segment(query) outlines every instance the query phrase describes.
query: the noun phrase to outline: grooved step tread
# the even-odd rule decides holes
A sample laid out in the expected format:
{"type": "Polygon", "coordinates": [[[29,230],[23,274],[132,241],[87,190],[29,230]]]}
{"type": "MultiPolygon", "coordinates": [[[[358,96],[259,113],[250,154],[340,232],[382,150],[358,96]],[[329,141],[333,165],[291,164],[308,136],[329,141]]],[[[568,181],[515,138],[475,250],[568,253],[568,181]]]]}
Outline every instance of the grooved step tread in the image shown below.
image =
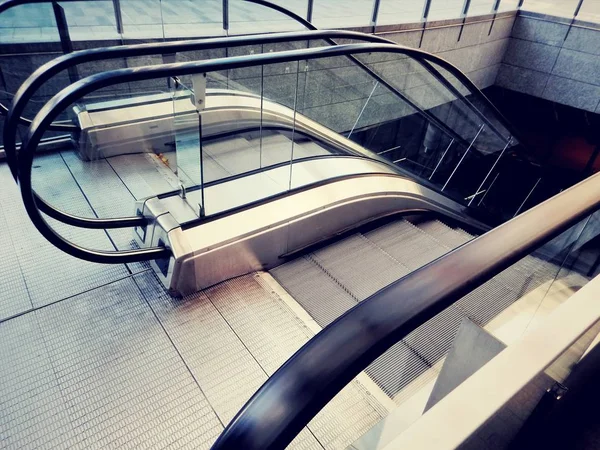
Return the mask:
{"type": "MultiPolygon", "coordinates": [[[[364,233],[358,233],[277,267],[271,271],[280,284],[300,303],[319,325],[325,326],[374,292],[474,238],[471,234],[459,228],[453,228],[438,220],[412,221],[399,219],[364,233]]],[[[366,371],[380,388],[392,398],[407,397],[398,393],[422,377],[442,359],[451,347],[461,321],[466,317],[483,327],[524,295],[554,278],[559,271],[556,265],[537,256],[529,255],[470,293],[405,337],[369,366],[366,371]]]]}

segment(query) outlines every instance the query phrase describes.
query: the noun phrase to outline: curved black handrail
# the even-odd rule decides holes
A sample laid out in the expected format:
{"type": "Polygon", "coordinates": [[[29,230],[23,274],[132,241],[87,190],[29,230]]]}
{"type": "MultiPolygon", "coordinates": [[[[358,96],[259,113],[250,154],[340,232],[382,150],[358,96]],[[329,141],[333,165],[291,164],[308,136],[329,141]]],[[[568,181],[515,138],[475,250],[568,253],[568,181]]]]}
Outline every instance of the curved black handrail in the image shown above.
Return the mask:
{"type": "MultiPolygon", "coordinates": [[[[330,36],[342,37],[370,42],[378,42],[382,40],[377,37],[349,31],[326,31],[279,33],[262,36],[217,38],[163,43],[140,44],[91,49],[74,52],[54,59],[36,69],[20,87],[15,95],[6,120],[3,137],[7,161],[14,178],[18,180],[18,161],[16,149],[16,128],[27,103],[38,89],[53,76],[68,68],[81,63],[113,58],[147,55],[166,52],[173,53],[185,51],[220,48],[224,46],[237,47],[252,44],[263,44],[320,39],[330,36]]],[[[59,221],[74,226],[92,229],[110,229],[147,225],[147,218],[140,216],[113,218],[91,218],[76,216],[55,208],[35,193],[36,203],[42,212],[59,221]]]]}
{"type": "MultiPolygon", "coordinates": [[[[50,131],[71,131],[69,132],[75,131],[80,128],[73,124],[63,123],[50,124],[52,125],[47,129],[50,131]]],[[[19,124],[27,126],[31,126],[31,120],[23,117],[18,117],[19,124]]],[[[0,103],[0,115],[7,116],[9,112],[9,108],[7,108],[4,104],[0,103]]]]}
{"type": "Polygon", "coordinates": [[[408,275],[376,293],[344,314],[314,337],[299,350],[276,372],[271,376],[238,413],[213,445],[212,450],[240,449],[251,450],[282,450],[338,392],[378,357],[413,330],[494,276],[551,239],[557,236],[600,207],[600,173],[560,194],[408,275]]]}
{"type": "MultiPolygon", "coordinates": [[[[512,134],[505,139],[513,137],[522,143],[524,142],[520,134],[487,97],[461,71],[452,74],[456,77],[498,117],[503,126],[512,134]]],[[[465,103],[497,134],[502,137],[502,133],[488,120],[486,116],[461,93],[444,77],[439,74],[431,65],[424,61],[417,60],[430,73],[458,98],[465,103]]],[[[265,0],[244,0],[256,4],[275,10],[291,18],[311,30],[318,30],[313,24],[300,16],[285,8],[265,0]]],[[[423,112],[418,106],[414,105],[394,87],[387,82],[361,62],[351,57],[359,67],[365,70],[384,86],[398,96],[400,96],[419,112],[423,112]]],[[[31,3],[44,3],[50,0],[7,0],[0,4],[0,14],[5,11],[15,6],[31,3]]],[[[63,124],[51,124],[48,129],[60,131],[72,131],[78,129],[75,125],[63,124]]],[[[454,136],[453,130],[450,129],[442,122],[433,116],[427,118],[441,128],[454,137],[461,140],[460,136],[454,136]]],[[[14,139],[9,139],[7,158],[10,167],[17,167],[11,152],[15,146],[11,143],[14,139]]],[[[15,120],[23,124],[30,124],[30,120],[20,116],[22,109],[15,120]]],[[[394,41],[379,37],[375,41],[394,44],[394,41]]],[[[330,38],[324,39],[333,46],[338,44],[330,38]]],[[[7,109],[4,105],[0,104],[0,112],[7,109]]],[[[11,169],[15,178],[17,174],[11,169]]],[[[159,42],[156,47],[161,47],[159,42]]],[[[76,0],[64,0],[68,1],[78,1],[76,0]]]]}
{"type": "MultiPolygon", "coordinates": [[[[404,54],[415,58],[432,59],[449,71],[459,71],[452,64],[420,50],[403,47],[393,44],[350,44],[331,47],[312,48],[272,53],[241,56],[204,61],[158,65],[116,70],[93,75],[78,81],[63,89],[44,105],[33,120],[23,144],[19,161],[19,180],[24,204],[33,223],[47,239],[58,247],[74,256],[93,261],[106,262],[111,259],[106,255],[100,255],[96,252],[85,253],[85,249],[75,246],[69,250],[69,243],[53,231],[38,210],[36,202],[36,196],[31,184],[31,175],[34,153],[48,125],[52,123],[66,107],[83,96],[101,88],[125,82],[131,82],[180,75],[184,75],[278,63],[321,58],[378,52],[404,54]]],[[[114,261],[120,261],[115,254],[114,261]]]]}
{"type": "MultiPolygon", "coordinates": [[[[91,261],[104,262],[120,262],[133,255],[123,256],[111,251],[112,256],[90,251],[77,246],[69,247],[70,243],[54,232],[38,210],[35,193],[32,188],[31,175],[34,153],[48,125],[52,123],[66,107],[83,96],[103,87],[121,83],[167,77],[177,75],[185,75],[277,63],[355,54],[382,52],[404,54],[417,58],[432,59],[439,59],[425,52],[392,44],[351,44],[332,47],[303,49],[272,53],[241,56],[204,61],[158,65],[116,70],[93,75],[78,81],[63,89],[44,105],[33,120],[21,149],[19,160],[19,181],[24,204],[32,222],[49,241],[64,251],[74,256],[91,261]]],[[[438,63],[449,70],[458,71],[450,62],[441,59],[438,63]]]]}
{"type": "Polygon", "coordinates": [[[331,31],[325,30],[314,32],[309,31],[303,32],[279,33],[264,35],[226,37],[142,44],[97,48],[78,51],[63,55],[50,61],[36,69],[23,83],[16,92],[7,115],[3,136],[8,162],[14,177],[17,179],[16,132],[16,126],[26,107],[27,103],[39,88],[51,78],[60,72],[79,64],[106,59],[141,56],[164,53],[173,53],[196,50],[206,50],[227,47],[237,47],[256,44],[266,44],[296,41],[323,39],[329,36],[360,40],[368,42],[384,42],[383,38],[356,32],[344,31],[331,31]]]}
{"type": "MultiPolygon", "coordinates": [[[[248,37],[244,36],[161,43],[141,44],[91,49],[71,53],[52,60],[37,69],[20,87],[14,97],[4,128],[4,141],[6,157],[13,176],[18,179],[18,166],[16,148],[16,128],[27,103],[38,89],[53,76],[68,68],[81,63],[111,58],[146,55],[166,52],[171,53],[194,50],[220,48],[224,46],[235,47],[247,45],[322,39],[332,44],[336,44],[332,37],[360,40],[370,42],[379,42],[397,45],[391,41],[377,36],[349,31],[316,30],[312,31],[269,34],[248,37]]],[[[46,214],[62,222],[75,226],[94,229],[109,228],[119,228],[133,226],[144,226],[148,220],[142,217],[110,218],[112,219],[78,217],[56,209],[34,193],[39,208],[46,214]]],[[[433,115],[421,109],[392,86],[351,55],[349,57],[360,67],[389,89],[428,120],[457,140],[463,140],[455,132],[433,115]]],[[[435,61],[444,61],[433,55],[429,55],[435,61]]],[[[452,66],[451,72],[463,73],[452,66]]],[[[443,82],[443,77],[439,76],[439,81],[443,82]]]]}

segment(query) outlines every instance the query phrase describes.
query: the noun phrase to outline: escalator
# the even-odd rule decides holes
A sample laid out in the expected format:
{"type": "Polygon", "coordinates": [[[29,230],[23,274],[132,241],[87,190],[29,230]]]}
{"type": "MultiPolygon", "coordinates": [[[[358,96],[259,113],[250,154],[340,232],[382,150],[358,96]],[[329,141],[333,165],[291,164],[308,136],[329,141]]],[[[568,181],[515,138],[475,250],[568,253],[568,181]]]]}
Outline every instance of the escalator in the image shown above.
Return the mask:
{"type": "MultiPolygon", "coordinates": [[[[190,99],[194,97],[193,80],[188,79],[187,84],[180,80],[175,95],[170,116],[161,124],[147,118],[156,116],[152,111],[161,109],[163,117],[172,100],[154,101],[147,109],[146,116],[135,116],[135,112],[143,107],[143,102],[149,103],[149,99],[140,98],[126,107],[116,105],[112,108],[96,104],[83,102],[76,98],[86,90],[88,94],[101,86],[113,86],[125,82],[121,80],[108,81],[112,75],[120,77],[120,73],[131,79],[130,84],[136,79],[160,79],[162,75],[152,69],[123,70],[104,74],[104,79],[89,78],[76,84],[78,95],[70,88],[63,90],[65,97],[58,106],[59,96],[55,97],[54,115],[75,102],[74,110],[82,127],[75,143],[75,151],[84,160],[114,158],[124,153],[114,144],[116,138],[122,146],[129,143],[129,152],[136,153],[141,149],[147,153],[154,153],[162,162],[171,161],[167,165],[172,165],[174,158],[163,157],[180,141],[182,149],[175,148],[175,153],[184,152],[185,142],[191,142],[198,145],[215,137],[210,129],[215,126],[218,132],[232,137],[247,132],[259,131],[258,147],[261,152],[263,133],[273,127],[287,130],[292,133],[289,151],[283,147],[277,161],[289,160],[292,167],[294,159],[303,158],[302,151],[294,155],[295,140],[304,139],[324,141],[325,147],[337,154],[343,153],[387,164],[393,170],[413,177],[418,172],[420,181],[432,189],[446,193],[461,204],[472,205],[476,197],[480,206],[492,183],[498,179],[494,171],[514,140],[510,137],[505,144],[490,121],[490,132],[485,131],[486,125],[466,125],[479,118],[480,112],[462,97],[451,100],[449,105],[456,109],[454,114],[444,111],[447,117],[455,121],[458,116],[465,119],[459,135],[441,120],[442,112],[427,112],[405,96],[398,99],[393,87],[387,88],[378,81],[368,81],[373,69],[366,70],[345,65],[344,76],[352,76],[357,81],[365,79],[371,90],[366,103],[349,100],[341,104],[356,108],[355,119],[343,109],[335,108],[336,102],[315,108],[307,108],[309,79],[304,80],[306,95],[300,90],[300,75],[287,77],[285,86],[280,87],[286,94],[285,98],[265,98],[266,92],[259,91],[259,97],[240,106],[236,101],[228,107],[224,106],[210,107],[213,99],[218,103],[219,95],[211,95],[210,87],[206,92],[207,108],[200,114],[192,109],[190,103],[181,110],[181,99],[190,99]],[[371,149],[354,141],[353,137],[360,142],[365,131],[364,123],[369,128],[379,128],[382,120],[388,122],[390,113],[398,120],[407,121],[409,133],[404,132],[402,137],[395,136],[387,143],[390,147],[382,150],[381,137],[371,149]],[[231,121],[219,116],[224,107],[241,110],[235,114],[244,114],[245,130],[231,128],[231,121]],[[175,129],[174,142],[167,142],[161,134],[156,138],[140,140],[140,136],[148,135],[152,128],[175,129]],[[134,114],[133,126],[121,124],[116,118],[118,114],[134,114]],[[383,118],[380,102],[388,103],[393,100],[400,108],[383,111],[383,118]],[[420,163],[412,160],[414,149],[429,156],[420,163]],[[477,172],[477,176],[464,177],[463,171],[477,172]],[[116,116],[108,122],[102,117],[108,115],[116,116]],[[306,106],[299,112],[299,104],[306,106]],[[470,116],[468,111],[478,111],[470,116]],[[86,80],[89,85],[81,86],[86,80]],[[116,130],[111,138],[111,130],[116,130]],[[344,138],[339,133],[348,134],[344,138]]],[[[9,124],[15,122],[32,92],[55,72],[88,57],[102,57],[132,53],[140,48],[117,48],[67,56],[38,71],[16,97],[15,106],[8,119],[9,124]]],[[[197,154],[190,160],[196,171],[192,176],[185,170],[176,166],[171,167],[177,176],[186,173],[187,180],[178,179],[182,187],[198,189],[202,198],[205,186],[213,175],[207,173],[205,181],[201,160],[204,156],[202,151],[191,150],[197,154]]],[[[346,32],[316,32],[254,37],[250,41],[238,39],[238,43],[259,42],[275,42],[294,39],[321,38],[329,34],[371,40],[378,39],[346,32]]],[[[120,225],[118,219],[109,223],[98,220],[67,218],[38,200],[43,212],[59,220],[63,219],[72,224],[101,228],[103,223],[110,228],[145,222],[142,218],[129,218],[120,225]]],[[[143,47],[145,52],[164,50],[165,45],[172,50],[201,47],[210,48],[219,45],[236,45],[230,41],[217,39],[202,42],[165,44],[154,48],[143,47]]],[[[421,89],[430,90],[434,93],[441,88],[452,95],[452,90],[434,85],[436,78],[426,71],[417,73],[419,79],[429,80],[430,84],[422,85],[421,89]]],[[[303,56],[301,49],[276,55],[285,64],[303,56]]],[[[340,76],[318,65],[316,71],[327,76],[328,84],[340,76]]],[[[45,124],[29,137],[29,147],[34,148],[33,140],[42,140],[45,124]]],[[[319,56],[314,64],[342,62],[334,53],[331,57],[319,56]]],[[[218,86],[224,82],[218,71],[208,75],[209,86],[211,81],[218,86]]],[[[420,52],[395,46],[385,49],[405,55],[420,52]]],[[[328,52],[337,52],[343,58],[351,48],[329,47],[328,52]]],[[[251,170],[261,170],[264,166],[261,155],[253,161],[251,170]]],[[[192,206],[200,219],[211,205],[192,206]]],[[[527,195],[525,189],[519,196],[513,195],[508,196],[510,203],[515,203],[527,195]]],[[[255,79],[267,87],[277,77],[255,79]]],[[[8,131],[5,137],[8,151],[15,137],[8,131]]],[[[251,59],[258,57],[270,59],[277,53],[248,56],[251,59]]],[[[356,44],[357,55],[372,49],[356,44]]],[[[223,96],[238,100],[252,97],[226,94],[223,96]]],[[[177,68],[164,65],[165,70],[174,74],[180,72],[177,68]]],[[[229,172],[225,169],[220,178],[227,181],[229,172]]],[[[215,159],[207,154],[207,168],[215,159]]],[[[186,63],[193,71],[202,69],[191,68],[198,63],[186,63]]],[[[27,176],[27,164],[23,160],[24,175],[27,176]]],[[[137,258],[130,252],[122,258],[137,258]]],[[[287,180],[288,190],[293,184],[291,180],[287,180]]],[[[486,208],[472,208],[475,213],[486,208]]],[[[16,174],[16,163],[10,164],[16,174]]],[[[307,50],[306,54],[317,54],[312,50],[307,50]]],[[[237,87],[245,87],[234,80],[237,87]]],[[[183,156],[178,160],[183,161],[187,157],[183,156]]],[[[16,154],[13,149],[8,155],[16,154]]],[[[497,184],[495,190],[502,189],[497,184]]],[[[84,254],[78,251],[80,258],[84,254]]],[[[388,66],[388,61],[382,69],[388,66]]]]}
{"type": "Polygon", "coordinates": [[[185,329],[189,316],[170,316],[178,296],[208,327],[200,332],[205,346],[197,376],[227,427],[214,448],[283,448],[292,441],[300,448],[345,448],[396,407],[404,407],[415,421],[462,321],[466,319],[504,339],[515,333],[514,310],[531,308],[530,320],[544,318],[537,308],[553,285],[572,293],[596,273],[577,253],[597,236],[595,178],[519,216],[559,190],[545,179],[512,128],[465,76],[450,64],[425,52],[393,45],[379,37],[344,31],[309,31],[305,32],[135,45],[82,51],[60,57],[37,70],[19,90],[8,113],[4,136],[9,168],[18,183],[29,218],[48,241],[71,256],[96,263],[113,264],[135,277],[138,270],[152,268],[153,276],[137,276],[141,291],[157,292],[152,311],[191,361],[200,349],[188,343],[196,328],[185,329]],[[66,86],[41,108],[29,124],[22,116],[34,92],[63,70],[94,61],[172,53],[184,55],[183,61],[99,72],[66,86]],[[208,374],[211,364],[224,370],[247,356],[236,344],[239,337],[266,373],[244,379],[251,362],[223,389],[218,374],[208,374]],[[186,52],[237,48],[242,55],[214,59],[185,59],[186,52]],[[37,154],[48,132],[69,130],[69,142],[37,154]],[[526,168],[518,184],[509,177],[515,165],[526,168]],[[17,145],[17,123],[28,126],[22,145],[17,145]],[[310,420],[341,390],[339,396],[309,425],[310,420]],[[542,195],[538,189],[544,181],[549,185],[542,195]],[[125,85],[130,92],[115,100],[125,85]],[[246,407],[233,416],[256,389],[246,407]]]}

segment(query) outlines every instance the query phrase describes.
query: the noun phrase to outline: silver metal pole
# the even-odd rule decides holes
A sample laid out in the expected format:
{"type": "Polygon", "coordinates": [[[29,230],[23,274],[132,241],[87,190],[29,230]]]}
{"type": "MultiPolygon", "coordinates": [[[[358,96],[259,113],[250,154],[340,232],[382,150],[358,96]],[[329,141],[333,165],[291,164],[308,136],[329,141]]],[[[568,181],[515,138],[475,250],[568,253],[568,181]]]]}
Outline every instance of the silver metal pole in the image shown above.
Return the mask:
{"type": "Polygon", "coordinates": [[[371,21],[372,32],[375,33],[380,3],[380,0],[374,0],[372,12],[371,21]]]}
{"type": "Polygon", "coordinates": [[[429,178],[430,181],[442,162],[446,155],[446,154],[454,142],[454,137],[450,142],[446,149],[442,155],[440,159],[436,165],[432,173],[429,178]]]}
{"type": "Polygon", "coordinates": [[[376,81],[370,94],[362,108],[352,128],[347,137],[349,139],[357,125],[363,113],[373,94],[379,83],[380,82],[376,81]]]}
{"type": "Polygon", "coordinates": [[[228,35],[229,27],[229,0],[222,0],[222,24],[223,28],[225,31],[226,35],[228,35]]]}
{"type": "Polygon", "coordinates": [[[122,37],[124,29],[123,28],[122,13],[120,4],[120,0],[113,0],[113,6],[115,17],[117,31],[121,36],[122,37]]]}
{"type": "Polygon", "coordinates": [[[486,125],[482,124],[476,135],[471,142],[455,168],[442,188],[442,192],[446,188],[449,183],[456,172],[458,168],[462,163],[477,138],[483,130],[485,126],[486,125]]]}
{"type": "Polygon", "coordinates": [[[313,8],[314,4],[314,0],[308,0],[307,11],[307,15],[306,19],[308,22],[312,22],[313,8]]]}
{"type": "Polygon", "coordinates": [[[291,190],[292,186],[293,165],[294,153],[294,144],[296,124],[296,118],[298,102],[299,75],[300,67],[300,60],[297,63],[297,73],[295,89],[295,94],[293,114],[293,122],[291,144],[290,165],[289,176],[289,180],[288,189],[291,190]]]}
{"type": "Polygon", "coordinates": [[[539,178],[531,190],[513,216],[514,217],[519,214],[519,213],[527,201],[530,197],[533,192],[541,180],[541,178],[539,178]]]}
{"type": "MultiPolygon", "coordinates": [[[[477,189],[476,192],[477,193],[481,190],[483,186],[493,171],[497,164],[512,141],[512,137],[511,139],[510,137],[507,143],[489,171],[477,189]]],[[[473,201],[475,197],[474,195],[473,197],[468,204],[469,207],[473,201]]]]}
{"type": "Polygon", "coordinates": [[[497,173],[492,182],[478,203],[477,206],[480,206],[487,194],[489,192],[496,181],[499,175],[499,173],[497,173]]]}

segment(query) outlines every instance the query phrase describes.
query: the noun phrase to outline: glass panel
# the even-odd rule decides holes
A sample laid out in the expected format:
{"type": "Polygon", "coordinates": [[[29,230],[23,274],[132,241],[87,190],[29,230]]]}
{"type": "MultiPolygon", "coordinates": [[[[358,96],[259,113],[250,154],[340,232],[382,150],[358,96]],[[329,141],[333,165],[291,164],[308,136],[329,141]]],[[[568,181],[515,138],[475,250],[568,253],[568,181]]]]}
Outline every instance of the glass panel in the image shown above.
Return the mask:
{"type": "Polygon", "coordinates": [[[305,19],[307,18],[308,6],[308,0],[295,0],[294,2],[290,2],[287,0],[270,0],[271,3],[281,6],[287,9],[305,19]]]}
{"type": "Polygon", "coordinates": [[[52,4],[29,4],[17,6],[9,9],[0,15],[0,43],[54,42],[59,41],[59,36],[53,11],[52,4]]]}
{"type": "Polygon", "coordinates": [[[449,19],[461,17],[464,0],[431,0],[431,4],[427,20],[431,21],[449,19]]]}
{"type": "MultiPolygon", "coordinates": [[[[440,386],[436,385],[436,394],[431,395],[439,375],[444,372],[445,357],[454,346],[472,350],[473,341],[460,332],[467,327],[472,337],[477,328],[483,329],[477,340],[486,341],[485,336],[489,334],[506,345],[510,345],[534,328],[589,280],[598,270],[600,220],[594,215],[591,220],[585,219],[537,250],[526,256],[456,302],[427,323],[410,333],[388,350],[388,354],[366,369],[371,376],[377,375],[377,369],[396,357],[401,362],[396,367],[396,377],[393,391],[383,383],[379,384],[386,393],[390,394],[399,408],[394,414],[402,414],[403,422],[394,422],[394,426],[407,427],[432,406],[431,400],[440,399],[440,386]],[[431,335],[431,330],[436,330],[436,339],[426,339],[422,336],[431,335]]],[[[597,325],[587,333],[545,372],[553,378],[541,380],[549,384],[542,387],[536,382],[537,390],[531,391],[526,402],[533,409],[537,401],[555,381],[563,381],[600,330],[597,325]]],[[[353,446],[360,449],[365,443],[375,441],[386,444],[385,436],[381,442],[382,427],[376,426],[353,446]]],[[[437,239],[443,240],[453,229],[438,229],[437,239]]],[[[395,431],[392,435],[402,432],[404,428],[389,428],[395,431]]],[[[451,358],[457,358],[462,352],[453,351],[451,358]]],[[[488,350],[495,344],[489,339],[488,350]]],[[[467,235],[466,231],[460,230],[460,235],[467,235]]],[[[428,220],[423,220],[421,224],[427,224],[428,220]]],[[[452,364],[462,361],[454,359],[452,364]]],[[[424,227],[416,221],[417,226],[424,227]]]]}
{"type": "Polygon", "coordinates": [[[165,38],[165,33],[162,21],[162,2],[159,0],[127,0],[121,2],[121,8],[123,24],[123,39],[150,39],[165,38]]]}
{"type": "Polygon", "coordinates": [[[394,0],[381,0],[377,21],[377,25],[392,25],[400,23],[407,23],[418,22],[421,20],[425,3],[425,0],[400,1],[394,0]]]}
{"type": "Polygon", "coordinates": [[[496,0],[471,0],[471,2],[466,16],[473,16],[491,14],[496,0]]]}
{"type": "MultiPolygon", "coordinates": [[[[527,329],[532,329],[545,319],[552,309],[567,300],[590,280],[598,274],[600,259],[599,237],[600,233],[600,213],[594,213],[574,228],[572,235],[563,234],[562,239],[555,239],[552,243],[555,248],[561,244],[563,248],[560,269],[543,297],[540,298],[530,318],[527,329]]],[[[572,348],[569,356],[558,360],[552,367],[549,372],[557,381],[563,381],[570,368],[579,360],[591,339],[585,345],[572,348]],[[579,352],[575,351],[579,347],[579,352]]],[[[596,335],[599,330],[595,329],[596,335]]]]}
{"type": "Polygon", "coordinates": [[[217,36],[223,34],[223,25],[222,0],[204,0],[200,2],[188,0],[162,0],[161,4],[165,38],[172,38],[193,37],[210,36],[217,36]]]}
{"type": "Polygon", "coordinates": [[[579,20],[587,21],[595,23],[600,23],[600,0],[584,0],[577,17],[578,21],[579,20]]]}
{"type": "MultiPolygon", "coordinates": [[[[173,168],[175,163],[173,143],[173,107],[171,95],[167,91],[166,80],[161,80],[164,87],[162,95],[141,95],[145,87],[134,83],[106,87],[89,95],[67,108],[57,119],[78,123],[82,129],[76,139],[68,138],[55,143],[51,152],[36,153],[33,168],[33,186],[47,202],[63,211],[79,216],[90,217],[125,217],[135,214],[135,201],[179,189],[179,184],[173,168]]],[[[87,247],[108,250],[133,248],[131,229],[118,229],[98,232],[69,227],[52,222],[65,237],[87,247]]]]}
{"type": "MultiPolygon", "coordinates": [[[[496,114],[489,106],[474,95],[471,92],[464,84],[448,71],[436,63],[430,62],[429,64],[447,80],[451,85],[454,88],[468,100],[480,113],[478,116],[481,119],[486,121],[488,128],[492,128],[498,135],[504,139],[506,139],[511,136],[510,131],[501,123],[496,114]]],[[[518,141],[514,137],[511,146],[518,145],[518,141]]]]}
{"type": "Polygon", "coordinates": [[[489,172],[496,163],[502,152],[506,147],[506,143],[498,139],[496,135],[484,126],[483,127],[465,157],[460,160],[452,179],[447,186],[450,192],[454,192],[462,197],[469,202],[473,196],[481,195],[482,184],[489,172]]]}
{"type": "MultiPolygon", "coordinates": [[[[203,189],[202,145],[200,133],[201,128],[200,117],[195,105],[197,101],[193,90],[182,83],[179,79],[175,77],[173,81],[173,128],[175,144],[175,164],[170,163],[171,168],[175,167],[175,171],[182,189],[182,196],[198,216],[204,216],[203,189]],[[187,190],[200,188],[200,192],[192,196],[188,195],[187,190]]],[[[172,160],[167,153],[161,156],[168,161],[172,160]]]]}
{"type": "Polygon", "coordinates": [[[550,15],[569,18],[573,17],[577,5],[580,0],[563,0],[559,1],[545,0],[525,0],[522,6],[523,10],[538,12],[550,15]]]}
{"type": "Polygon", "coordinates": [[[519,0],[501,0],[498,8],[498,12],[502,12],[509,11],[517,10],[519,2],[519,0]]]}
{"type": "MultiPolygon", "coordinates": [[[[256,34],[268,32],[278,32],[300,30],[305,30],[306,28],[294,20],[279,12],[261,5],[251,3],[240,0],[229,0],[229,33],[234,35],[243,34],[256,34]]],[[[306,18],[306,8],[301,16],[306,18]]]]}
{"type": "MultiPolygon", "coordinates": [[[[475,204],[480,208],[487,210],[493,216],[505,219],[511,219],[525,201],[528,195],[534,188],[537,183],[539,188],[545,186],[540,177],[539,170],[523,161],[518,161],[514,155],[509,152],[503,156],[486,181],[480,191],[484,191],[479,199],[475,204]]],[[[532,207],[535,203],[527,203],[532,207]]],[[[537,186],[533,193],[537,193],[537,186]]]]}
{"type": "Polygon", "coordinates": [[[65,2],[59,2],[60,6],[64,9],[66,19],[71,40],[76,41],[92,41],[106,39],[116,39],[120,36],[117,30],[115,13],[112,1],[87,1],[65,2]]]}
{"type": "Polygon", "coordinates": [[[325,29],[330,29],[365,26],[369,26],[371,23],[373,8],[373,0],[355,0],[351,2],[343,0],[314,0],[313,18],[313,22],[318,28],[325,29]]]}

